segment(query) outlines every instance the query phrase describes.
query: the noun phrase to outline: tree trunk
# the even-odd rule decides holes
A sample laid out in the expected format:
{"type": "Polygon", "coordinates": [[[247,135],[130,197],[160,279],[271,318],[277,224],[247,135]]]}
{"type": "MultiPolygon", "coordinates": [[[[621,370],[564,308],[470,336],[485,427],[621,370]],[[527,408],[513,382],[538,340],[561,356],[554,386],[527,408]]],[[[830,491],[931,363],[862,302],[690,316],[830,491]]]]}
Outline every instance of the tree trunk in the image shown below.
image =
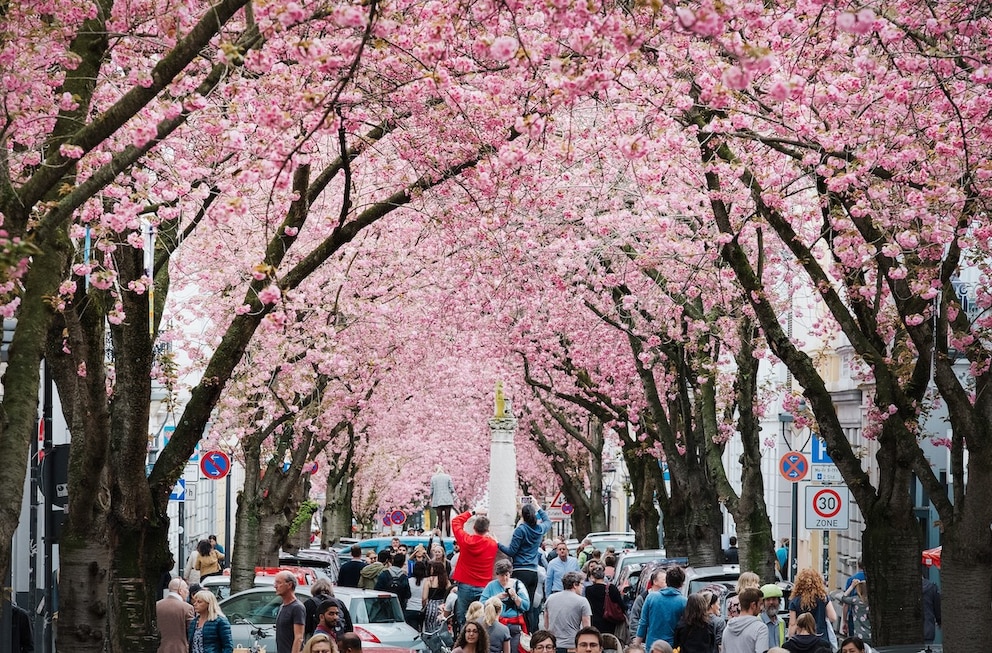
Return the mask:
{"type": "MultiPolygon", "coordinates": [[[[656,480],[649,467],[657,467],[658,460],[625,447],[623,452],[629,476],[629,488],[632,498],[628,511],[628,519],[635,534],[635,543],[639,549],[655,549],[661,547],[658,529],[660,516],[655,505],[656,480]]],[[[663,485],[660,491],[665,492],[663,485]]]]}
{"type": "Polygon", "coordinates": [[[337,545],[341,537],[351,537],[353,516],[352,507],[352,484],[348,482],[339,482],[335,486],[327,488],[325,504],[321,519],[321,548],[331,548],[337,545]]]}
{"type": "Polygon", "coordinates": [[[727,494],[726,505],[735,522],[741,571],[751,571],[766,579],[774,578],[777,560],[770,519],[768,515],[761,465],[761,449],[760,426],[755,415],[755,404],[758,393],[758,375],[759,359],[755,354],[755,343],[759,333],[751,319],[741,317],[738,322],[741,345],[734,356],[737,364],[735,386],[737,425],[744,451],[740,459],[742,479],[740,496],[736,496],[727,482],[723,461],[724,447],[715,445],[711,437],[707,440],[709,468],[721,488],[721,494],[727,494]]]}
{"type": "Polygon", "coordinates": [[[920,574],[921,562],[920,553],[922,549],[919,526],[910,512],[900,507],[896,509],[879,502],[876,508],[865,516],[865,529],[862,536],[862,555],[868,584],[873,645],[909,644],[923,642],[922,585],[920,574]]]}

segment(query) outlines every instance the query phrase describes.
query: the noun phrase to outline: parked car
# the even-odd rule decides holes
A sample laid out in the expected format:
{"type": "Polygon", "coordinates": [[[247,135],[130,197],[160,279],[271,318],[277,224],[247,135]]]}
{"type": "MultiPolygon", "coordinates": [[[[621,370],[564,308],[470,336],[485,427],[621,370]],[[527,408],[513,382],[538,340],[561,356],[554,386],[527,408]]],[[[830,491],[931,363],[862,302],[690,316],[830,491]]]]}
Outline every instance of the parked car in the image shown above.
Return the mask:
{"type": "MultiPolygon", "coordinates": [[[[636,549],[634,532],[595,532],[587,535],[584,539],[588,539],[592,542],[592,547],[605,553],[608,547],[613,547],[616,554],[636,549]]],[[[577,542],[573,545],[569,543],[570,553],[575,556],[579,542],[577,542]]]]}
{"type": "Polygon", "coordinates": [[[625,568],[633,564],[638,563],[642,564],[654,560],[658,560],[666,558],[666,554],[664,549],[646,549],[642,550],[625,551],[618,555],[613,578],[611,582],[618,585],[617,581],[623,573],[625,568]]]}
{"type": "Polygon", "coordinates": [[[281,552],[279,557],[280,565],[285,565],[312,568],[320,575],[327,578],[336,584],[340,567],[340,559],[337,550],[330,550],[315,548],[299,549],[296,554],[281,552]]]}
{"type": "MultiPolygon", "coordinates": [[[[401,543],[407,546],[408,554],[419,544],[427,548],[430,543],[440,543],[444,546],[446,554],[451,554],[454,550],[455,538],[433,538],[425,536],[397,536],[401,543]]],[[[382,550],[390,548],[393,537],[380,537],[363,540],[357,542],[362,549],[363,555],[371,551],[377,553],[382,550]]],[[[341,561],[347,561],[351,555],[350,551],[352,544],[347,544],[339,548],[337,552],[341,561]]]]}
{"type": "MultiPolygon", "coordinates": [[[[281,571],[290,571],[294,573],[298,587],[306,587],[313,584],[321,575],[316,569],[303,567],[288,566],[276,567],[256,567],[256,575],[254,581],[254,586],[274,586],[275,576],[281,571]]],[[[201,579],[200,586],[214,593],[218,599],[222,600],[230,596],[230,569],[226,569],[223,574],[211,576],[201,579]]]]}
{"type": "MultiPolygon", "coordinates": [[[[425,645],[419,640],[417,631],[405,623],[399,600],[394,594],[353,588],[336,587],[333,594],[348,607],[354,626],[354,631],[365,644],[422,651],[425,645]]],[[[258,586],[232,595],[220,602],[220,607],[230,621],[234,645],[249,647],[253,644],[252,624],[262,627],[267,633],[257,642],[271,652],[276,650],[274,628],[276,619],[282,600],[271,587],[258,586]]],[[[296,595],[299,600],[304,601],[311,596],[306,587],[297,587],[296,595]]]]}

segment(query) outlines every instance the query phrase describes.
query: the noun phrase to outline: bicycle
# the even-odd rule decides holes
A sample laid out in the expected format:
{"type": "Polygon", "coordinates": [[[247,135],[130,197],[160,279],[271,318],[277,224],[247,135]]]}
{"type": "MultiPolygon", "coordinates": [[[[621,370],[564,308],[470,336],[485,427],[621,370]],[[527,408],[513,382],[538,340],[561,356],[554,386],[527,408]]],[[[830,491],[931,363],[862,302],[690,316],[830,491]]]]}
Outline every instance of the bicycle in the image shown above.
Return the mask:
{"type": "Polygon", "coordinates": [[[453,615],[449,615],[440,620],[438,628],[432,631],[418,634],[415,639],[419,638],[423,641],[430,653],[451,653],[454,644],[454,640],[451,634],[448,630],[448,621],[453,615]]]}
{"type": "Polygon", "coordinates": [[[266,653],[266,647],[259,644],[259,639],[269,638],[270,631],[256,624],[245,618],[239,618],[234,623],[247,625],[251,628],[250,633],[253,639],[252,645],[248,649],[249,653],[266,653]]]}

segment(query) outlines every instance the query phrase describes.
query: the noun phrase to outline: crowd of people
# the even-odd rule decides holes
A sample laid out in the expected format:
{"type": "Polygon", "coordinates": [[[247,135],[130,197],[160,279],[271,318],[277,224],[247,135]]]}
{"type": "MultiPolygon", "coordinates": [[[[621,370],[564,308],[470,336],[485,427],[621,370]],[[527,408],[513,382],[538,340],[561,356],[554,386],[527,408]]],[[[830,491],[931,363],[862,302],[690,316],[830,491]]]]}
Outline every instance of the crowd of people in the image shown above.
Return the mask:
{"type": "MultiPolygon", "coordinates": [[[[388,548],[368,555],[356,544],[339,572],[338,585],[391,592],[399,598],[407,624],[419,631],[426,643],[443,632],[453,646],[454,653],[604,653],[837,653],[871,653],[868,582],[862,570],[851,577],[845,589],[830,595],[819,572],[803,568],[796,573],[786,606],[782,583],[766,582],[752,572],[741,573],[733,590],[717,582],[694,594],[685,592],[686,572],[678,566],[648,568],[641,591],[628,605],[612,580],[617,561],[613,550],[598,551],[585,539],[573,554],[566,542],[547,538],[552,523],[544,509],[529,503],[522,506],[520,520],[508,542],[499,542],[489,529],[490,523],[485,510],[462,512],[449,520],[455,541],[452,553],[447,552],[437,529],[427,543],[410,549],[396,537],[388,548]]],[[[277,653],[353,653],[361,650],[345,604],[334,597],[331,583],[321,578],[310,587],[311,597],[302,603],[295,596],[296,579],[291,572],[279,572],[274,589],[283,602],[275,624],[277,653]]],[[[185,580],[173,579],[168,597],[159,602],[160,653],[232,653],[230,626],[209,590],[196,592],[190,605],[185,580]]],[[[934,641],[934,622],[940,623],[939,594],[931,582],[924,580],[927,643],[934,641]]],[[[206,541],[193,565],[209,574],[224,555],[206,541]]],[[[737,555],[734,540],[726,556],[737,555]]]]}

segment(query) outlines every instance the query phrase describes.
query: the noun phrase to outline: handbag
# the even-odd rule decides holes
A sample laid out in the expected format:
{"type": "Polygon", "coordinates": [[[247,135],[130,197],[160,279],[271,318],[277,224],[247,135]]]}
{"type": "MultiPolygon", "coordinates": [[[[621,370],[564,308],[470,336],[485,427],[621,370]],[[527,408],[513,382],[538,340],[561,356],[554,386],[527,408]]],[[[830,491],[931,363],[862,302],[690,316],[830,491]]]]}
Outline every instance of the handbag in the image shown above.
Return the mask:
{"type": "Polygon", "coordinates": [[[618,624],[626,621],[626,616],[621,605],[618,604],[612,597],[610,591],[610,586],[604,586],[604,619],[610,623],[618,624]]]}

